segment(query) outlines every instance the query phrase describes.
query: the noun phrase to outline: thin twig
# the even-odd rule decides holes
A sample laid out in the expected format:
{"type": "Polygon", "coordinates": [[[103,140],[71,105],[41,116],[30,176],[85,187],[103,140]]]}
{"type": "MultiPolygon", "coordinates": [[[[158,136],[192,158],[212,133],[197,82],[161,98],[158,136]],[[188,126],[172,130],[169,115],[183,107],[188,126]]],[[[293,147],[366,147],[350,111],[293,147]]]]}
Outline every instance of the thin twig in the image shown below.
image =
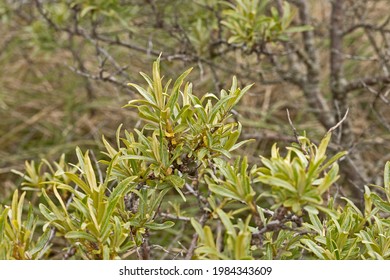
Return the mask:
{"type": "Polygon", "coordinates": [[[343,118],[335,125],[328,130],[328,133],[330,133],[336,129],[344,122],[347,117],[349,110],[349,108],[347,108],[346,112],[343,118]]]}
{"type": "Polygon", "coordinates": [[[290,110],[286,109],[288,120],[291,127],[293,131],[293,133],[297,143],[300,144],[299,138],[299,134],[297,132],[296,128],[294,126],[292,121],[290,117],[289,111],[290,110]]]}

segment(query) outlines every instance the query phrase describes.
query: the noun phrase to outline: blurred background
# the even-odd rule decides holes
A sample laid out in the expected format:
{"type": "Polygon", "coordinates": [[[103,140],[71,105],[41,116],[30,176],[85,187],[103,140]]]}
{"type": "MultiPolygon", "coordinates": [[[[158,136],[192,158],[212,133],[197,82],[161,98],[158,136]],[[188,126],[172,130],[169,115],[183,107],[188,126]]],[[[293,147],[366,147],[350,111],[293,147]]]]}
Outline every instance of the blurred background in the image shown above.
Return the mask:
{"type": "Polygon", "coordinates": [[[346,120],[335,130],[330,154],[346,149],[350,153],[341,163],[342,177],[336,190],[360,203],[364,184],[382,184],[384,163],[390,159],[390,119],[388,95],[390,91],[390,0],[311,0],[272,1],[256,0],[219,1],[215,0],[180,1],[176,0],[14,0],[0,0],[0,202],[6,201],[22,179],[11,170],[24,171],[26,161],[56,160],[65,152],[68,162],[73,160],[75,147],[95,150],[97,158],[102,147],[101,136],[113,140],[119,123],[129,130],[140,125],[136,111],[121,108],[137,94],[125,85],[129,82],[145,84],[139,72],[150,73],[152,62],[161,54],[162,73],[168,78],[176,78],[184,69],[194,68],[188,79],[193,82],[195,94],[217,93],[223,88],[229,88],[234,74],[242,87],[254,83],[253,87],[237,107],[234,115],[243,125],[242,139],[256,139],[239,153],[247,155],[253,164],[260,164],[259,155],[268,155],[271,145],[276,142],[283,146],[297,140],[287,115],[289,109],[291,122],[299,134],[305,133],[315,142],[319,142],[325,133],[348,113],[346,120]]]}

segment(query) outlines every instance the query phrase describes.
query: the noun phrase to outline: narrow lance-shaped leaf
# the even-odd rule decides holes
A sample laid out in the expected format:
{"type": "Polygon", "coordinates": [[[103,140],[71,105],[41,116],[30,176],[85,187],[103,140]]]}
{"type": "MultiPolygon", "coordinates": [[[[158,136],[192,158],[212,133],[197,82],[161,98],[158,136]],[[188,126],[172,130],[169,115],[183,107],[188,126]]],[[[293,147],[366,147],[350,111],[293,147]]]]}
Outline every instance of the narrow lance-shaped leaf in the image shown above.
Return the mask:
{"type": "MultiPolygon", "coordinates": [[[[42,250],[48,242],[50,238],[51,232],[51,230],[47,229],[46,230],[39,238],[37,242],[34,247],[29,252],[29,254],[33,255],[42,250]]],[[[41,253],[40,254],[41,256],[41,253]]]]}
{"type": "Polygon", "coordinates": [[[390,201],[390,161],[388,161],[385,166],[384,171],[384,187],[386,192],[387,200],[389,203],[390,201]]]}
{"type": "Polygon", "coordinates": [[[205,240],[205,235],[203,229],[201,225],[195,218],[191,218],[191,223],[196,232],[201,240],[205,240]]]}
{"type": "Polygon", "coordinates": [[[164,109],[163,92],[160,74],[160,56],[153,64],[153,88],[154,90],[155,98],[160,109],[164,109]]]}
{"type": "Polygon", "coordinates": [[[217,209],[217,213],[225,227],[229,235],[233,236],[234,239],[237,238],[237,235],[233,225],[230,220],[228,215],[222,210],[221,209],[217,209]]]}
{"type": "Polygon", "coordinates": [[[51,209],[55,215],[58,220],[63,221],[66,219],[62,213],[53,202],[49,197],[46,192],[45,189],[42,189],[42,193],[46,201],[49,205],[51,209]]]}
{"type": "Polygon", "coordinates": [[[301,242],[308,247],[309,251],[310,251],[316,255],[319,259],[324,260],[325,258],[324,254],[324,249],[319,246],[316,244],[311,240],[307,239],[305,239],[301,240],[301,242]]]}
{"type": "Polygon", "coordinates": [[[328,132],[325,136],[321,141],[321,142],[319,146],[316,154],[314,160],[315,163],[322,159],[324,156],[325,158],[326,151],[331,138],[331,133],[328,132]]]}
{"type": "Polygon", "coordinates": [[[149,102],[152,104],[158,105],[156,103],[156,101],[152,95],[147,91],[141,87],[137,85],[132,83],[128,83],[129,86],[133,86],[141,95],[143,97],[149,102]]]}
{"type": "Polygon", "coordinates": [[[176,224],[172,221],[165,221],[165,222],[161,224],[153,222],[147,223],[145,224],[145,228],[146,227],[152,230],[164,230],[172,227],[176,224]]]}
{"type": "Polygon", "coordinates": [[[93,242],[97,242],[97,238],[92,235],[86,232],[80,231],[70,231],[65,234],[65,238],[72,239],[78,239],[87,240],[93,242]]]}
{"type": "MultiPolygon", "coordinates": [[[[26,194],[26,192],[23,192],[21,196],[20,197],[18,204],[17,213],[17,222],[20,227],[22,224],[22,218],[23,210],[24,198],[26,194]]],[[[15,218],[14,216],[13,218],[15,218]]]]}
{"type": "Polygon", "coordinates": [[[238,193],[225,187],[225,185],[220,185],[209,183],[208,186],[210,190],[211,191],[223,197],[231,198],[236,200],[239,201],[243,201],[244,199],[240,197],[238,193]]]}

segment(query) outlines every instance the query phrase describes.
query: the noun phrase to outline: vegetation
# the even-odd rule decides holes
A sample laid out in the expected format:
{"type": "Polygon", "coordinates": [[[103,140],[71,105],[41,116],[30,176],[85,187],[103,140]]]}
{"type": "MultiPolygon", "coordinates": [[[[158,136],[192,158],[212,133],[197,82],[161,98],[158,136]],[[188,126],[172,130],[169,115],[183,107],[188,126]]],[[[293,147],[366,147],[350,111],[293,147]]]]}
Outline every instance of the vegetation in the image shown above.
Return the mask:
{"type": "Polygon", "coordinates": [[[181,9],[180,1],[34,1],[30,3],[6,1],[0,5],[1,28],[7,36],[0,47],[0,64],[5,65],[0,82],[1,151],[0,259],[390,259],[390,163],[384,155],[388,149],[386,112],[388,85],[388,20],[381,14],[383,1],[335,1],[325,8],[329,15],[328,21],[317,21],[311,16],[321,4],[298,0],[284,1],[245,0],[229,1],[198,0],[181,9]],[[330,30],[328,38],[323,39],[324,28],[330,30]],[[363,66],[367,70],[362,74],[356,70],[363,66]],[[153,59],[152,71],[145,70],[153,59]],[[24,169],[19,165],[26,159],[24,169]],[[132,76],[140,70],[140,77],[132,76]],[[195,85],[187,81],[188,75],[195,85]]]}

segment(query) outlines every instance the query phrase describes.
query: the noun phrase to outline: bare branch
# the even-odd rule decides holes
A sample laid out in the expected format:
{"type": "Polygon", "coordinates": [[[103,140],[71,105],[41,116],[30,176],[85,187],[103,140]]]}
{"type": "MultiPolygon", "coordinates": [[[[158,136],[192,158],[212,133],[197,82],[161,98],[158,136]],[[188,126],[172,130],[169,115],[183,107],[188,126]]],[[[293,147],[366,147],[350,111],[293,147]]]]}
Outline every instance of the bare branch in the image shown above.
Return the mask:
{"type": "Polygon", "coordinates": [[[383,84],[390,84],[390,75],[384,75],[380,76],[376,76],[372,77],[373,76],[361,78],[348,82],[343,88],[344,92],[349,92],[355,90],[363,88],[365,88],[368,86],[373,86],[383,84]]]}

